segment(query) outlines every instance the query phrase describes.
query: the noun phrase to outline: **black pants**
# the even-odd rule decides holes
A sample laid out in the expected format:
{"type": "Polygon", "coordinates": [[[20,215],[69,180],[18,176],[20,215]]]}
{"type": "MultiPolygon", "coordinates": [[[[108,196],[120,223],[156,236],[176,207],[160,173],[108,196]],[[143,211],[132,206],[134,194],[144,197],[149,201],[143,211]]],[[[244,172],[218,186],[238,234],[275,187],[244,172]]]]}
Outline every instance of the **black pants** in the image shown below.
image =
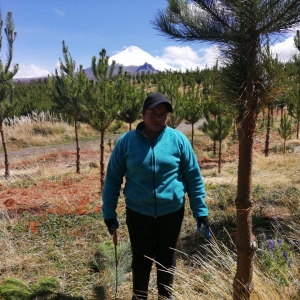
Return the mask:
{"type": "Polygon", "coordinates": [[[126,213],[126,221],[128,228],[132,251],[132,271],[147,273],[151,271],[152,263],[153,258],[156,262],[156,267],[159,269],[168,269],[176,266],[176,255],[175,250],[179,236],[184,215],[184,208],[181,209],[173,213],[156,218],[143,215],[127,208],[126,213]]]}

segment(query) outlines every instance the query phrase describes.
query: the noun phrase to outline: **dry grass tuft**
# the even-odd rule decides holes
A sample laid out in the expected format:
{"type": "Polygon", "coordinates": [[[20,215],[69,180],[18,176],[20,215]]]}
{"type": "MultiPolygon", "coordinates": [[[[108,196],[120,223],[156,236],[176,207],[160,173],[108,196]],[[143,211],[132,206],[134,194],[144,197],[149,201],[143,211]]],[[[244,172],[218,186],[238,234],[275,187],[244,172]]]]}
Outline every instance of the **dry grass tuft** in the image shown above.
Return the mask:
{"type": "MultiPolygon", "coordinates": [[[[194,300],[201,298],[209,300],[214,299],[232,299],[232,285],[235,274],[236,266],[236,256],[235,252],[231,251],[224,245],[220,243],[217,240],[213,239],[208,244],[201,246],[205,251],[206,255],[201,255],[201,253],[192,257],[187,257],[187,260],[190,260],[190,267],[181,266],[175,270],[178,286],[175,287],[174,293],[176,299],[183,300],[187,299],[194,300]]],[[[282,299],[282,296],[278,292],[275,285],[271,282],[266,285],[266,275],[259,269],[255,267],[253,275],[254,288],[251,299],[282,299]]]]}
{"type": "MultiPolygon", "coordinates": [[[[34,114],[18,118],[6,119],[4,123],[3,129],[7,147],[11,151],[17,150],[19,149],[37,147],[49,145],[56,145],[73,142],[75,141],[75,130],[73,126],[65,122],[61,119],[54,120],[49,112],[43,112],[39,114],[34,114]]],[[[99,133],[88,125],[84,123],[80,123],[79,128],[79,136],[83,139],[94,139],[98,137],[99,133]]]]}

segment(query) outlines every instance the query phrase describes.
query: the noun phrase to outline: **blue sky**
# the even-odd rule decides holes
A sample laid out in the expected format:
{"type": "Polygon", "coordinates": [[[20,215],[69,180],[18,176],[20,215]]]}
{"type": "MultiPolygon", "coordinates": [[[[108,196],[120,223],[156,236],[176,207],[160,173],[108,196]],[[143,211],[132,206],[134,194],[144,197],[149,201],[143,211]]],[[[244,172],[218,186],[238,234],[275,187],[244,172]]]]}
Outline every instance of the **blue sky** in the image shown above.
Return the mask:
{"type": "MultiPolygon", "coordinates": [[[[161,36],[159,32],[153,29],[150,23],[158,9],[164,9],[167,4],[167,0],[132,0],[128,1],[120,0],[50,0],[0,0],[0,6],[2,17],[5,21],[8,10],[12,12],[17,37],[14,46],[14,54],[13,63],[18,63],[20,68],[15,78],[43,76],[53,73],[58,66],[58,61],[62,56],[62,41],[64,40],[71,54],[77,65],[82,64],[84,68],[90,67],[92,55],[98,56],[101,49],[105,48],[110,57],[127,46],[136,46],[171,65],[184,70],[198,67],[213,66],[217,53],[216,48],[211,45],[199,43],[185,44],[173,41],[161,36]]],[[[295,50],[292,35],[272,46],[272,52],[280,54],[281,60],[287,60],[295,50]]],[[[1,52],[1,59],[5,61],[6,57],[5,37],[3,35],[3,44],[1,52]]]]}

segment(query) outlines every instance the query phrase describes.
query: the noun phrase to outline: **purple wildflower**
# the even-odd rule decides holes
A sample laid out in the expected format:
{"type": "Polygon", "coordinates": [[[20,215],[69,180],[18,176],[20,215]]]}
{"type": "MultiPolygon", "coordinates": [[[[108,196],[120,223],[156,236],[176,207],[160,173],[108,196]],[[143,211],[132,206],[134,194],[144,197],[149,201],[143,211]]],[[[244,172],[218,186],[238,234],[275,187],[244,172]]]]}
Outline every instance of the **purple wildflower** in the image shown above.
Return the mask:
{"type": "Polygon", "coordinates": [[[288,259],[288,255],[286,251],[284,251],[283,254],[284,258],[285,256],[286,262],[288,259]]]}
{"type": "Polygon", "coordinates": [[[269,241],[269,250],[272,251],[274,250],[275,244],[274,240],[272,239],[270,240],[269,241]]]}
{"type": "Polygon", "coordinates": [[[281,239],[279,239],[278,238],[277,243],[279,247],[282,242],[281,239]]]}

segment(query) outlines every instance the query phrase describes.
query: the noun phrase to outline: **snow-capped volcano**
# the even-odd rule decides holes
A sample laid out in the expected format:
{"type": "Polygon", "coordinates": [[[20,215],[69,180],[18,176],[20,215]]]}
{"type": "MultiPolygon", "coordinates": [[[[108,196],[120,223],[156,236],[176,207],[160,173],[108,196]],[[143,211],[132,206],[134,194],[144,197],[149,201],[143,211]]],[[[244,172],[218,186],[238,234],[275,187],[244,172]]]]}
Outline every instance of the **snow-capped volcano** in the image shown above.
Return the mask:
{"type": "Polygon", "coordinates": [[[109,58],[109,64],[111,64],[113,60],[118,64],[125,66],[141,66],[145,64],[146,63],[152,65],[154,69],[158,70],[159,71],[172,70],[176,70],[176,68],[172,67],[169,65],[150,55],[150,54],[135,46],[129,46],[131,47],[126,47],[121,51],[114,55],[109,58]]]}

